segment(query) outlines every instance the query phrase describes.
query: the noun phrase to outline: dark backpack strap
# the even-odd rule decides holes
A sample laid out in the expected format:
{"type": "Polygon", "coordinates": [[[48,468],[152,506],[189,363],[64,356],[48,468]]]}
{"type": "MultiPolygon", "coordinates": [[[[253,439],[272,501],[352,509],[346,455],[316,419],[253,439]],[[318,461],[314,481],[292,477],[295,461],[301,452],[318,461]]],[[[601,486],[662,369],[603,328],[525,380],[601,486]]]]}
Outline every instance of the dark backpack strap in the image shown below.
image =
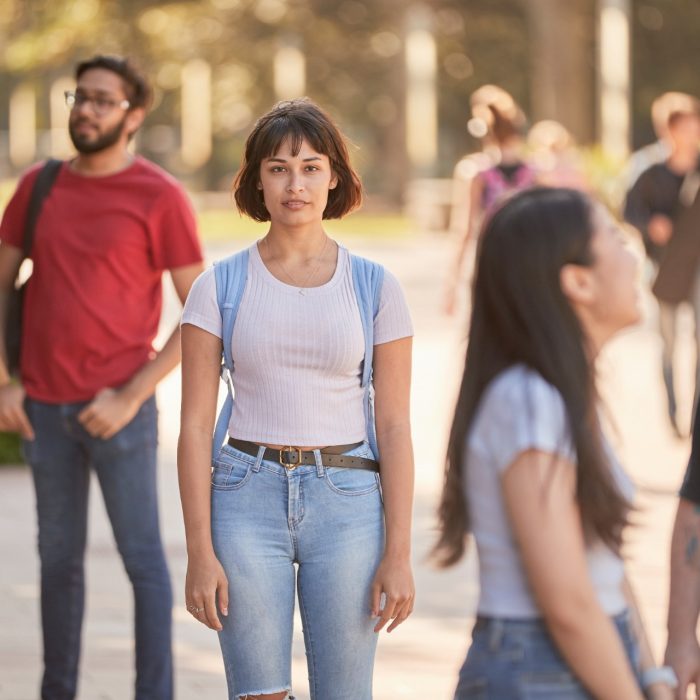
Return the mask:
{"type": "Polygon", "coordinates": [[[55,159],[48,159],[40,171],[32,189],[30,201],[28,206],[25,224],[22,249],[24,258],[30,257],[34,241],[36,225],[42,206],[52,187],[61,168],[63,161],[55,159]]]}

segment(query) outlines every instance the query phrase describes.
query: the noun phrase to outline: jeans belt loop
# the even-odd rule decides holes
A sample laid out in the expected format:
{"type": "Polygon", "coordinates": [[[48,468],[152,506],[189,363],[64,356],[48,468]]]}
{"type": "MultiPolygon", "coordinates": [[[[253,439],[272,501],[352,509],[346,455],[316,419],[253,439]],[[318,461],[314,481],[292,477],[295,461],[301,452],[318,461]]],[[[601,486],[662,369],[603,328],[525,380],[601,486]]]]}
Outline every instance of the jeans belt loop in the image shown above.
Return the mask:
{"type": "Polygon", "coordinates": [[[265,449],[264,445],[261,445],[258,450],[256,457],[255,463],[251,469],[256,473],[260,471],[262,463],[264,456],[265,449]]]}
{"type": "Polygon", "coordinates": [[[317,475],[320,479],[324,476],[325,472],[325,468],[322,462],[322,458],[320,449],[314,449],[313,452],[315,458],[317,475]]]}
{"type": "Polygon", "coordinates": [[[505,625],[504,621],[498,618],[495,618],[490,621],[489,630],[489,651],[496,652],[500,649],[505,631],[505,625]]]}

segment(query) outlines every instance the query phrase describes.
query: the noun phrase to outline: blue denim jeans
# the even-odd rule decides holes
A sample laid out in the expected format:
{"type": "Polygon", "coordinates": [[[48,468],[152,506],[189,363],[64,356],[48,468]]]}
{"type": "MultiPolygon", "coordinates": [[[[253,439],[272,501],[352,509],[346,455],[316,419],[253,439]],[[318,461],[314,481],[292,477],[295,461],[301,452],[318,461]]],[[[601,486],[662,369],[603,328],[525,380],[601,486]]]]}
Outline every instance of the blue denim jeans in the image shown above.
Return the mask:
{"type": "MultiPolygon", "coordinates": [[[[459,679],[454,698],[460,700],[593,700],[591,696],[576,678],[560,654],[542,620],[515,620],[492,618],[479,618],[474,626],[471,646],[459,675],[459,679]]],[[[638,645],[629,624],[629,614],[625,612],[612,618],[633,668],[638,675],[639,663],[638,645]]]]}
{"type": "MultiPolygon", "coordinates": [[[[322,467],[318,450],[316,466],[300,466],[290,472],[277,462],[262,459],[262,449],[255,458],[226,445],[215,460],[212,476],[212,531],[215,551],[226,572],[229,584],[229,614],[219,635],[224,660],[230,700],[249,694],[271,693],[291,689],[291,653],[296,586],[301,612],[312,700],[372,700],[372,677],[377,638],[371,613],[370,586],[384,550],[384,520],[378,473],[365,470],[322,467]]],[[[371,458],[371,452],[365,443],[347,454],[371,458]]]]}
{"type": "Polygon", "coordinates": [[[41,605],[44,652],[44,671],[41,693],[42,700],[70,700],[76,696],[84,602],[84,557],[86,542],[90,470],[96,473],[119,551],[134,590],[135,606],[136,700],[171,700],[173,693],[171,647],[171,623],[172,597],[170,580],[160,536],[156,488],[157,413],[155,398],[145,402],[130,423],[109,440],[91,437],[76,419],[86,403],[54,405],[27,399],[26,410],[37,438],[22,444],[34,478],[38,521],[38,546],[41,564],[41,605]]]}

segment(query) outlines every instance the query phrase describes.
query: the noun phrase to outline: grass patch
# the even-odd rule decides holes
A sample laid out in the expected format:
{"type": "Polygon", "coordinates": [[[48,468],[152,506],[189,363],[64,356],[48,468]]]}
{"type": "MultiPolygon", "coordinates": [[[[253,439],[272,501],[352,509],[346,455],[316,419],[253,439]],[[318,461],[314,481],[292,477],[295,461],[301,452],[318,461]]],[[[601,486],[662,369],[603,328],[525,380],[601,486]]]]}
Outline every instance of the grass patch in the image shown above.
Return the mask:
{"type": "MultiPolygon", "coordinates": [[[[372,215],[359,212],[340,220],[330,220],[323,223],[329,234],[345,237],[357,236],[362,237],[395,238],[406,236],[412,232],[411,222],[408,218],[398,215],[372,215]]],[[[216,243],[239,239],[247,239],[264,236],[269,227],[269,223],[260,223],[239,215],[234,211],[215,209],[197,213],[202,239],[207,243],[216,243]]]]}
{"type": "Polygon", "coordinates": [[[6,433],[2,432],[0,435],[0,466],[5,465],[15,465],[24,463],[21,453],[19,435],[15,433],[6,433]]]}
{"type": "MultiPolygon", "coordinates": [[[[396,214],[367,214],[361,211],[340,220],[331,220],[324,222],[324,226],[329,234],[344,237],[357,237],[398,238],[410,235],[414,229],[409,218],[396,214]]],[[[240,216],[234,209],[209,209],[196,212],[202,238],[205,243],[223,243],[233,240],[247,240],[264,236],[270,224],[257,222],[246,217],[240,216]]],[[[18,180],[10,178],[0,181],[0,210],[4,209],[15,189],[18,180]]]]}

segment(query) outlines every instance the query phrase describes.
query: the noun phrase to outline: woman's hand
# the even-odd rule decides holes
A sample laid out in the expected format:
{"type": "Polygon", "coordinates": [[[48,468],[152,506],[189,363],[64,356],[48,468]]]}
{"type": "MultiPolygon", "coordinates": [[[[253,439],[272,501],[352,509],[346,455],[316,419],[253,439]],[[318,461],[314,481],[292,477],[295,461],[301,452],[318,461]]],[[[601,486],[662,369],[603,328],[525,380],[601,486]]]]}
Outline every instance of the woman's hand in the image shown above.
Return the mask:
{"type": "Polygon", "coordinates": [[[655,683],[646,688],[645,695],[648,700],[675,700],[676,694],[674,690],[670,686],[665,683],[655,683]]]}
{"type": "Polygon", "coordinates": [[[206,555],[190,556],[186,575],[185,598],[187,610],[199,621],[215,631],[221,631],[223,627],[217,613],[217,599],[219,606],[219,610],[223,616],[228,616],[228,580],[221,564],[213,553],[206,555]]]}
{"type": "Polygon", "coordinates": [[[380,564],[375,575],[371,590],[372,617],[380,617],[373,631],[378,632],[391,620],[392,621],[386,632],[390,632],[407,619],[413,610],[415,595],[415,588],[409,558],[393,558],[385,555],[380,564]],[[384,607],[380,609],[381,596],[383,592],[385,597],[384,607]]]}

